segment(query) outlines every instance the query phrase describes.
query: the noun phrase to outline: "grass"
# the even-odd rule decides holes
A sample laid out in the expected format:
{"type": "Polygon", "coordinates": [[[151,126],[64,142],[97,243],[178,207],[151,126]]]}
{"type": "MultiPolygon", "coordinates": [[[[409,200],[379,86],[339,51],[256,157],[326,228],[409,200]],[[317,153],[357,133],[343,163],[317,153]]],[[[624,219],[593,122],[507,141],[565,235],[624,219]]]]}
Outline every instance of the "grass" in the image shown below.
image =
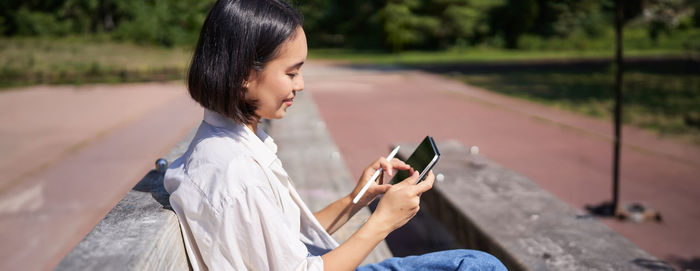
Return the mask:
{"type": "MultiPolygon", "coordinates": [[[[471,48],[462,48],[456,47],[450,50],[442,51],[410,51],[392,54],[384,52],[361,51],[344,49],[313,49],[309,51],[310,58],[326,59],[355,64],[410,65],[441,64],[473,62],[477,63],[482,62],[545,60],[594,58],[612,58],[614,53],[614,31],[609,29],[599,38],[594,39],[575,34],[567,38],[551,38],[547,39],[533,36],[522,36],[520,44],[523,50],[510,50],[479,46],[471,48]]],[[[700,57],[700,29],[696,28],[675,31],[671,33],[660,36],[656,42],[650,40],[645,29],[637,27],[626,27],[624,37],[625,55],[629,57],[688,56],[700,57]]]]}
{"type": "MultiPolygon", "coordinates": [[[[695,144],[700,144],[700,75],[681,73],[677,74],[657,73],[650,71],[632,71],[625,74],[623,117],[623,122],[656,132],[663,136],[676,137],[695,144]]],[[[456,76],[462,81],[494,91],[602,119],[612,120],[612,111],[614,103],[613,84],[614,77],[611,71],[580,71],[565,72],[549,70],[528,70],[497,73],[469,74],[456,76]]]]}
{"type": "MultiPolygon", "coordinates": [[[[613,57],[613,51],[578,51],[574,50],[552,51],[535,51],[492,49],[478,49],[439,51],[411,51],[392,54],[384,52],[373,52],[338,49],[312,49],[309,53],[310,59],[324,59],[353,64],[407,65],[442,64],[471,62],[478,63],[506,61],[548,60],[613,57]]],[[[650,49],[646,50],[630,50],[625,52],[627,56],[684,56],[690,54],[686,51],[669,49],[650,49]]]]}
{"type": "Polygon", "coordinates": [[[103,41],[96,38],[83,38],[70,37],[58,39],[24,38],[0,39],[0,87],[7,87],[40,84],[53,84],[112,83],[142,81],[158,81],[178,79],[183,78],[183,72],[189,60],[190,54],[188,50],[180,48],[165,48],[107,41],[103,41]]]}

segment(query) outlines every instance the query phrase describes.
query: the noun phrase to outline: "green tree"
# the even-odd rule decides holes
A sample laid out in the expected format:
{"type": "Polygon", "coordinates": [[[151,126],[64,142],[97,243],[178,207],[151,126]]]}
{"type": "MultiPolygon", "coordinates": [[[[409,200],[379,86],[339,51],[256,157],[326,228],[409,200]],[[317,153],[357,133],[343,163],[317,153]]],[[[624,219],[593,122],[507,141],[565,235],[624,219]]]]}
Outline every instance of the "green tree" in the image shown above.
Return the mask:
{"type": "Polygon", "coordinates": [[[9,0],[0,3],[0,21],[4,23],[0,29],[4,35],[9,36],[15,35],[36,36],[59,36],[71,34],[110,33],[117,39],[128,40],[145,43],[154,43],[167,46],[179,44],[193,44],[196,39],[206,14],[214,1],[184,0],[177,1],[157,0],[78,0],[22,1],[9,0]]]}
{"type": "Polygon", "coordinates": [[[137,0],[120,0],[116,2],[116,13],[123,14],[121,20],[114,30],[115,37],[119,39],[136,41],[142,43],[154,43],[166,46],[172,46],[178,44],[188,44],[192,45],[195,43],[204,20],[208,11],[211,7],[214,1],[184,0],[177,1],[161,0],[153,0],[149,1],[137,0]]]}
{"type": "Polygon", "coordinates": [[[502,34],[506,48],[514,49],[518,48],[518,44],[520,36],[531,30],[537,18],[539,8],[537,0],[507,0],[504,5],[493,9],[491,15],[491,24],[493,27],[495,32],[502,34]]]}
{"type": "Polygon", "coordinates": [[[55,12],[61,8],[63,1],[59,0],[36,1],[36,0],[21,1],[17,0],[8,0],[4,1],[0,1],[0,15],[4,21],[3,32],[4,35],[17,35],[28,36],[39,35],[43,36],[52,35],[62,35],[71,31],[71,23],[65,20],[65,15],[55,12]]]}
{"type": "Polygon", "coordinates": [[[385,40],[388,47],[394,51],[400,51],[408,47],[414,46],[423,41],[428,35],[426,34],[439,27],[439,22],[436,18],[417,14],[413,11],[420,7],[420,2],[417,0],[395,0],[387,2],[385,6],[379,11],[378,15],[381,19],[384,32],[386,36],[385,40]]]}
{"type": "Polygon", "coordinates": [[[425,0],[422,11],[427,15],[432,16],[438,19],[440,23],[439,27],[433,31],[433,37],[438,48],[444,48],[452,46],[464,46],[477,44],[492,30],[489,21],[488,11],[492,8],[503,4],[502,1],[486,0],[437,0],[431,1],[425,0]]]}
{"type": "Polygon", "coordinates": [[[384,35],[378,13],[381,8],[385,5],[385,0],[349,0],[345,1],[327,0],[299,0],[293,2],[304,17],[304,27],[308,37],[310,46],[317,47],[348,47],[360,49],[373,49],[382,48],[384,43],[384,35]]]}
{"type": "Polygon", "coordinates": [[[26,8],[21,8],[13,14],[13,20],[15,27],[13,32],[18,35],[25,36],[56,36],[65,35],[71,32],[72,25],[70,21],[64,20],[58,15],[46,12],[36,11],[32,11],[26,8]]]}
{"type": "Polygon", "coordinates": [[[533,33],[545,37],[549,37],[553,36],[560,37],[565,37],[575,32],[582,32],[590,37],[595,37],[600,36],[605,28],[610,26],[609,20],[610,16],[601,11],[606,1],[592,0],[571,0],[553,1],[539,0],[538,5],[538,15],[532,30],[533,33]]]}
{"type": "Polygon", "coordinates": [[[653,42],[657,43],[659,36],[663,33],[669,34],[673,29],[677,28],[682,20],[691,18],[693,16],[694,10],[692,3],[684,0],[648,0],[643,7],[642,16],[644,21],[647,22],[649,35],[653,42]]]}

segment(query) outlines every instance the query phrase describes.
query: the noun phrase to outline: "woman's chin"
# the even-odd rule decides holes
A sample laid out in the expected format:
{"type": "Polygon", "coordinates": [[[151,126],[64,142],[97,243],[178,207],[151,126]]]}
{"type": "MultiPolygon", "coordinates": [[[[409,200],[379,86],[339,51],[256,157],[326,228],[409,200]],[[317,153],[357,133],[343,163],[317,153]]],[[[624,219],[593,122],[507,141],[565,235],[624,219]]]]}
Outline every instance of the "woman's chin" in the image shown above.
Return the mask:
{"type": "Polygon", "coordinates": [[[282,119],[286,114],[286,108],[285,108],[283,109],[282,109],[274,114],[274,116],[272,116],[272,119],[282,119]]]}
{"type": "Polygon", "coordinates": [[[276,111],[267,113],[268,114],[260,114],[261,117],[265,119],[279,119],[283,118],[286,114],[286,111],[288,107],[283,106],[276,111]]]}

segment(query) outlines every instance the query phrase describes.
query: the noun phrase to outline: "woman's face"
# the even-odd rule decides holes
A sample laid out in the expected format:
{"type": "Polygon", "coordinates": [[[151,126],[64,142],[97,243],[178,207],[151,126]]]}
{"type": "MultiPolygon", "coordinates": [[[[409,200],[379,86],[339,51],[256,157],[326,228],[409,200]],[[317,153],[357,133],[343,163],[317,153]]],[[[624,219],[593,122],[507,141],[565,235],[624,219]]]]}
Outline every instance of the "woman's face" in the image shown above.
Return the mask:
{"type": "Polygon", "coordinates": [[[255,112],[257,116],[269,119],[278,119],[283,117],[286,113],[286,109],[292,105],[295,92],[302,91],[304,87],[304,83],[301,71],[302,67],[307,56],[307,46],[305,34],[302,28],[298,26],[292,38],[281,44],[276,58],[268,62],[262,71],[252,71],[245,85],[247,89],[246,96],[247,99],[257,100],[257,109],[255,112]]]}

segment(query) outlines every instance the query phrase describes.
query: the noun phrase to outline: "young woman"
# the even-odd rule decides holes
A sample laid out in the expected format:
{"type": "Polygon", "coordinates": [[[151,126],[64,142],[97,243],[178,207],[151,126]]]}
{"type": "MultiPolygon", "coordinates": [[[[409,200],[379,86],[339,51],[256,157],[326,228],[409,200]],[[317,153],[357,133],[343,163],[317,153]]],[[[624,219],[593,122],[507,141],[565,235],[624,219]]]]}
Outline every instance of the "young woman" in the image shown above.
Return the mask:
{"type": "MultiPolygon", "coordinates": [[[[299,14],[281,0],[218,0],[205,20],[189,71],[188,88],[192,98],[205,108],[204,119],[187,151],[170,166],[164,179],[172,207],[178,215],[190,263],[195,270],[354,270],[377,244],[391,232],[411,219],[418,211],[420,194],[432,188],[434,177],[431,171],[425,181],[417,184],[417,173],[398,159],[379,158],[366,168],[355,189],[319,212],[312,213],[300,198],[276,154],[277,147],[272,139],[257,126],[261,118],[276,119],[284,117],[287,108],[292,105],[296,93],[304,88],[302,69],[307,53],[306,39],[299,14]],[[383,194],[378,206],[365,224],[341,246],[329,235],[339,228],[360,209],[383,194]],[[373,183],[358,204],[353,205],[351,201],[374,172],[381,168],[390,176],[398,170],[410,170],[413,175],[397,185],[373,183]]],[[[462,268],[474,268],[486,270],[506,270],[498,260],[485,253],[466,250],[455,250],[404,258],[391,258],[381,263],[359,267],[370,270],[398,270],[425,269],[456,270],[462,268]]]]}

